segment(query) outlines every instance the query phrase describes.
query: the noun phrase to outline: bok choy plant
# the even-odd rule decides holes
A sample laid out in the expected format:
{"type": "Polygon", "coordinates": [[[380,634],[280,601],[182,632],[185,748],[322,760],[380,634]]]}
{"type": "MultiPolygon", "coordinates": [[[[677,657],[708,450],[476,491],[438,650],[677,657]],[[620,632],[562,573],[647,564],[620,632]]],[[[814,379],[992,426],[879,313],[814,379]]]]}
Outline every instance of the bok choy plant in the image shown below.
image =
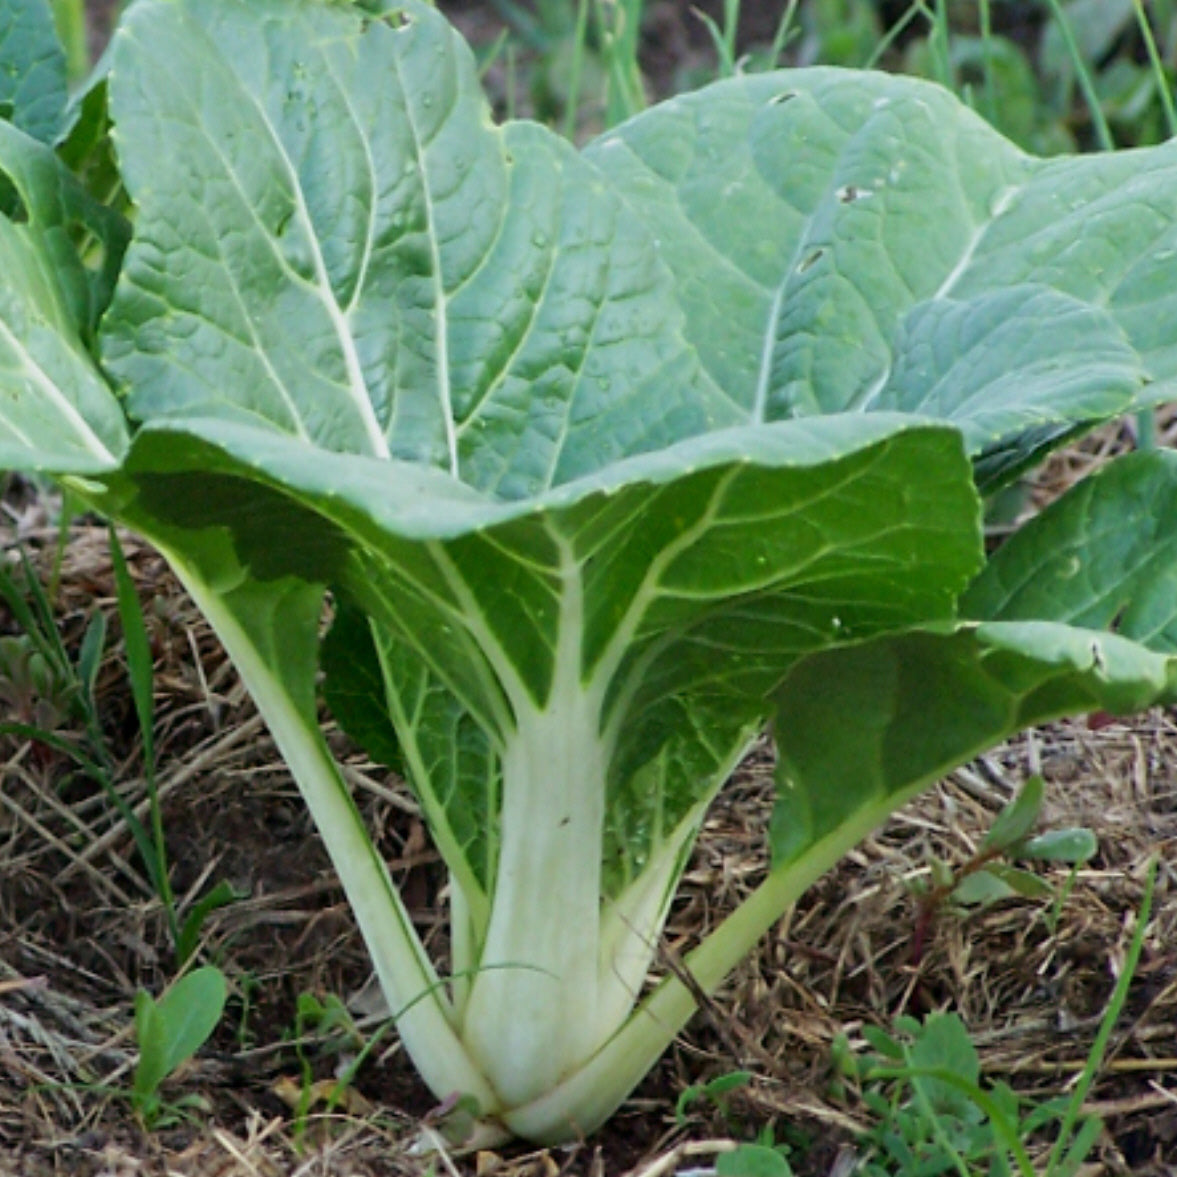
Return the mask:
{"type": "MultiPolygon", "coordinates": [[[[222,638],[296,777],[346,889],[406,1049],[437,1096],[468,1095],[492,1130],[547,1142],[589,1133],[612,1113],[693,1013],[692,990],[677,975],[647,982],[661,930],[707,807],[753,741],[771,724],[780,766],[769,870],[761,886],[685,960],[698,986],[711,991],[810,883],[898,806],[952,767],[1028,724],[1097,707],[1124,714],[1177,696],[1177,465],[1169,452],[1132,454],[1090,478],[986,557],[983,500],[1089,426],[1171,397],[1177,373],[1177,147],[1049,161],[1025,156],[942,89],[909,79],[824,69],[734,77],[654,107],[579,151],[537,124],[491,122],[470,52],[438,12],[413,0],[364,7],[302,0],[138,0],[128,9],[102,77],[81,103],[26,115],[48,90],[14,87],[0,137],[0,465],[44,472],[159,547],[222,638]],[[411,784],[449,871],[450,957],[444,969],[428,957],[320,732],[318,676],[336,720],[411,784]],[[107,103],[128,208],[93,196],[107,103]]],[[[0,13],[33,9],[35,0],[0,0],[0,13]]]]}

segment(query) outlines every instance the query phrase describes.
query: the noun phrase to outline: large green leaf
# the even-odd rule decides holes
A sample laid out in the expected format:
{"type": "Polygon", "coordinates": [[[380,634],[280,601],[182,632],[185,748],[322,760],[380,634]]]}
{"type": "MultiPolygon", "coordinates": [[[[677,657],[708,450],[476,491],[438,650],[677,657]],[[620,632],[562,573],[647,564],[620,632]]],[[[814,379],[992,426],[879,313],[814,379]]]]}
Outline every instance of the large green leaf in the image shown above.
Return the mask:
{"type": "Polygon", "coordinates": [[[57,34],[48,0],[0,0],[0,116],[45,144],[54,144],[65,127],[65,115],[68,98],[66,57],[57,34]]]}
{"type": "Polygon", "coordinates": [[[200,0],[181,5],[144,0],[131,12],[117,45],[110,89],[125,177],[139,208],[136,239],[107,328],[106,355],[112,373],[128,386],[131,411],[144,418],[203,414],[259,422],[332,451],[428,463],[503,498],[523,498],[637,452],[740,418],[721,392],[698,382],[692,354],[678,331],[680,316],[651,242],[598,175],[563,141],[533,125],[491,126],[468,48],[432,8],[409,2],[389,24],[347,8],[272,0],[249,4],[200,0]]]}
{"type": "Polygon", "coordinates": [[[783,862],[799,856],[864,808],[885,814],[916,789],[1000,740],[1041,721],[1097,709],[1123,714],[1177,698],[1177,490],[1177,452],[1151,451],[1126,455],[1078,484],[1003,544],[960,600],[962,615],[982,621],[951,632],[884,637],[856,649],[822,653],[796,666],[777,697],[782,791],[773,829],[773,851],[783,862]],[[835,723],[843,734],[832,740],[835,723]]]}
{"type": "MultiPolygon", "coordinates": [[[[613,752],[608,855],[618,886],[695,802],[712,790],[765,710],[764,696],[796,658],[815,649],[952,615],[954,600],[980,563],[979,510],[956,432],[879,414],[730,430],[628,461],[524,503],[494,503],[427,468],[354,457],[309,457],[306,445],[232,424],[186,421],[184,434],[161,428],[141,432],[128,464],[144,509],[185,527],[228,526],[256,576],[311,575],[338,583],[385,630],[385,711],[418,719],[406,729],[413,757],[432,772],[414,775],[419,789],[447,793],[432,815],[467,806],[484,813],[495,775],[452,706],[456,698],[501,745],[520,710],[547,707],[569,628],[583,681],[599,680],[604,723],[613,752]],[[469,796],[451,790],[462,778],[472,784],[469,796]],[[434,481],[452,493],[432,495],[434,481]]],[[[366,639],[352,638],[355,656],[333,656],[334,691],[370,705],[373,685],[366,639]]],[[[375,750],[388,749],[393,734],[373,731],[364,720],[358,733],[375,750]]],[[[453,839],[471,846],[470,836],[453,833],[469,816],[449,818],[453,839]]],[[[494,854],[479,842],[478,860],[489,866],[494,854]]]]}
{"type": "Polygon", "coordinates": [[[863,645],[817,654],[795,667],[776,696],[779,708],[776,730],[780,792],[770,837],[776,865],[798,859],[848,821],[862,827],[864,813],[879,821],[904,800],[960,764],[1018,731],[1053,718],[1098,709],[1127,714],[1156,703],[1177,700],[1177,661],[1115,635],[1043,621],[998,621],[946,631],[883,637],[863,645]]]}
{"type": "Polygon", "coordinates": [[[1024,620],[1046,617],[1093,629],[1111,629],[1159,652],[1177,653],[1177,453],[1167,449],[1128,454],[1082,481],[1013,536],[997,552],[961,601],[963,615],[979,619],[1024,620]]]}
{"type": "Polygon", "coordinates": [[[733,79],[659,105],[598,140],[586,152],[655,235],[684,304],[689,332],[711,377],[747,410],[766,417],[890,408],[911,409],[956,421],[976,452],[1003,446],[1006,467],[1025,460],[1013,441],[1033,429],[1032,448],[1056,443],[1071,425],[1172,395],[1177,371],[1177,340],[1168,329],[1177,285],[1177,145],[1145,152],[1043,161],[1022,154],[943,90],[907,79],[818,69],[733,79]]]}
{"type": "Polygon", "coordinates": [[[109,298],[127,235],[122,219],[93,203],[49,149],[7,123],[0,122],[0,175],[10,182],[16,203],[9,216],[0,215],[0,386],[0,467],[35,468],[55,472],[97,472],[114,468],[128,440],[122,411],[85,349],[98,317],[109,298]],[[79,247],[94,250],[97,259],[88,266],[79,254],[79,247]]]}

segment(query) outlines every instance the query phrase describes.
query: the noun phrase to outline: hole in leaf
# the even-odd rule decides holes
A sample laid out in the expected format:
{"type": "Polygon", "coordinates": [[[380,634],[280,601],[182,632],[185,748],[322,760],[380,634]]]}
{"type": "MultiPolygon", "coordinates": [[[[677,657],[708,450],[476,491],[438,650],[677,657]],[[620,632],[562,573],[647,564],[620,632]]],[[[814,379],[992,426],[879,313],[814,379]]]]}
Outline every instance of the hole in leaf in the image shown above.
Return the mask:
{"type": "Polygon", "coordinates": [[[393,28],[398,29],[404,29],[410,27],[413,23],[413,19],[409,13],[403,9],[393,9],[386,14],[386,19],[393,28]]]}
{"type": "Polygon", "coordinates": [[[782,105],[797,97],[797,92],[793,91],[784,91],[772,97],[769,101],[769,105],[782,105]]]}
{"type": "Polygon", "coordinates": [[[810,269],[823,257],[826,252],[824,248],[817,248],[810,253],[798,264],[796,272],[800,274],[806,272],[810,269]]]}
{"type": "Polygon", "coordinates": [[[838,201],[844,204],[852,203],[870,194],[868,190],[849,184],[842,187],[837,190],[836,195],[838,201]]]}

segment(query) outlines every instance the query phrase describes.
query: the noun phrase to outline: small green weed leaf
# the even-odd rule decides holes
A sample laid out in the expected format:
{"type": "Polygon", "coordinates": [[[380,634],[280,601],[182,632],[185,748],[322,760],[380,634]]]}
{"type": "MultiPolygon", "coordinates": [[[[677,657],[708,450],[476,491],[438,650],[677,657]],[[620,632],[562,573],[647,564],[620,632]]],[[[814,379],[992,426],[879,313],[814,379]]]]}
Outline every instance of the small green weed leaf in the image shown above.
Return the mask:
{"type": "Polygon", "coordinates": [[[1013,801],[1003,808],[994,821],[982,843],[982,849],[1005,851],[1015,844],[1025,839],[1039,819],[1044,797],[1044,781],[1036,775],[1029,778],[1022,787],[1013,801]]]}
{"type": "Polygon", "coordinates": [[[902,1046],[891,1034],[879,1027],[867,1024],[862,1027],[863,1037],[875,1052],[886,1059],[894,1061],[902,1061],[904,1054],[902,1046]]]}
{"type": "MultiPolygon", "coordinates": [[[[0,0],[0,117],[6,118],[21,130],[45,144],[53,145],[64,129],[68,97],[66,56],[58,38],[49,0],[0,0]]],[[[0,189],[4,170],[0,165],[0,189]]]]}
{"type": "MultiPolygon", "coordinates": [[[[912,1067],[922,1071],[944,1070],[952,1073],[965,1083],[975,1086],[980,1078],[980,1063],[978,1054],[961,1019],[956,1014],[934,1014],[928,1016],[915,1038],[908,1056],[912,1067]]],[[[921,1088],[935,1111],[956,1116],[962,1120],[975,1119],[979,1114],[977,1108],[959,1088],[929,1075],[917,1075],[911,1080],[921,1088]]]]}
{"type": "Polygon", "coordinates": [[[739,1070],[720,1075],[702,1084],[693,1084],[684,1089],[676,1102],[675,1116],[679,1123],[683,1123],[690,1107],[697,1102],[710,1101],[722,1107],[725,1096],[749,1083],[753,1077],[751,1072],[739,1070]]]}
{"type": "Polygon", "coordinates": [[[138,990],[135,995],[134,1016],[139,1058],[134,1077],[133,1091],[135,1099],[144,1100],[152,1096],[168,1073],[166,1065],[167,1053],[166,1031],[158,1016],[158,1008],[154,998],[145,990],[138,990]]]}
{"type": "Polygon", "coordinates": [[[716,1157],[715,1168],[716,1177],[792,1177],[793,1171],[785,1156],[778,1150],[761,1144],[743,1143],[731,1152],[721,1153],[716,1157]]]}
{"type": "Polygon", "coordinates": [[[167,1047],[165,1057],[169,1074],[193,1055],[213,1032],[220,1018],[226,998],[226,983],[223,973],[215,966],[203,966],[180,978],[156,1003],[156,1014],[166,1028],[167,1047]]]}
{"type": "Polygon", "coordinates": [[[182,977],[157,1001],[143,989],[137,992],[135,1002],[135,1023],[140,1056],[133,1082],[133,1097],[139,1102],[151,1100],[162,1082],[198,1050],[212,1033],[220,1019],[226,999],[226,981],[220,970],[212,966],[204,966],[182,977]]]}
{"type": "Polygon", "coordinates": [[[1011,897],[1017,893],[995,870],[987,868],[972,872],[964,877],[951,891],[951,902],[964,906],[984,906],[1011,897]]]}
{"type": "Polygon", "coordinates": [[[353,1019],[345,1004],[335,995],[329,993],[322,999],[310,992],[304,992],[299,995],[297,1003],[296,1022],[299,1035],[311,1032],[325,1036],[338,1032],[350,1037],[358,1037],[353,1019]]]}
{"type": "Polygon", "coordinates": [[[1098,853],[1098,840],[1093,832],[1086,828],[1065,828],[1045,832],[1019,844],[1013,849],[1017,857],[1026,859],[1071,864],[1086,862],[1098,853]]]}
{"type": "Polygon", "coordinates": [[[993,863],[987,869],[1015,895],[1028,899],[1045,899],[1053,897],[1055,893],[1054,889],[1048,881],[1028,871],[1003,863],[993,863]]]}
{"type": "Polygon", "coordinates": [[[950,864],[940,858],[933,856],[928,861],[930,883],[933,888],[943,889],[951,887],[954,877],[954,873],[950,864]]]}
{"type": "Polygon", "coordinates": [[[1104,1131],[1104,1123],[1096,1117],[1086,1117],[1078,1124],[1063,1156],[1049,1170],[1050,1177],[1075,1177],[1104,1131]]]}
{"type": "Polygon", "coordinates": [[[95,692],[102,659],[105,652],[107,630],[106,617],[100,608],[96,608],[84,632],[77,656],[77,667],[78,685],[92,706],[97,698],[95,692]]]}
{"type": "Polygon", "coordinates": [[[179,928],[176,943],[176,962],[181,966],[186,964],[198,948],[205,922],[211,913],[248,897],[248,892],[237,889],[227,880],[221,880],[191,906],[179,928]]]}

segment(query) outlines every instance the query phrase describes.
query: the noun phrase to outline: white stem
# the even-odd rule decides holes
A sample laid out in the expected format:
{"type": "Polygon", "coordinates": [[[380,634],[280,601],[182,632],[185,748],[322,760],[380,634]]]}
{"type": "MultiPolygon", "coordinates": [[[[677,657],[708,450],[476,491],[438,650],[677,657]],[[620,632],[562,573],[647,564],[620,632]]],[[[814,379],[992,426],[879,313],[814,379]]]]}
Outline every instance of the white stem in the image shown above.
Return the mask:
{"type": "MultiPolygon", "coordinates": [[[[675,975],[666,977],[632,1014],[623,1027],[565,1083],[544,1093],[527,1106],[515,1106],[501,1118],[514,1134],[537,1143],[551,1144],[580,1139],[597,1129],[617,1108],[651,1068],[697,1009],[692,991],[675,975]]],[[[900,792],[882,797],[858,810],[796,860],[772,871],[758,888],[682,962],[701,991],[711,993],[806,889],[892,812],[929,783],[925,779],[900,792]]]]}
{"type": "Polygon", "coordinates": [[[441,1100],[455,1093],[473,1096],[485,1115],[499,1111],[494,1091],[471,1059],[455,1031],[445,993],[379,854],[373,844],[313,716],[308,718],[222,596],[180,555],[157,544],[204,615],[210,621],[259,709],[299,787],[353,909],[402,1041],[426,1083],[441,1100]]]}
{"type": "Polygon", "coordinates": [[[529,1101],[573,1071],[596,1047],[601,830],[603,825],[605,765],[599,733],[599,705],[579,692],[571,699],[561,699],[543,712],[524,716],[504,752],[500,855],[487,938],[466,1011],[464,1039],[506,1105],[529,1101]]]}
{"type": "Polygon", "coordinates": [[[582,681],[583,600],[580,570],[571,550],[564,551],[561,609],[552,684],[544,707],[518,707],[516,730],[506,738],[502,759],[501,841],[489,923],[480,965],[466,1009],[463,1038],[506,1106],[529,1101],[571,1074],[598,1046],[598,953],[600,920],[601,850],[609,747],[601,735],[601,690],[582,681]]]}
{"type": "Polygon", "coordinates": [[[464,1017],[472,981],[472,969],[477,962],[479,945],[467,896],[460,880],[451,871],[449,887],[451,966],[452,979],[450,987],[455,1023],[460,1025],[464,1017]]]}

